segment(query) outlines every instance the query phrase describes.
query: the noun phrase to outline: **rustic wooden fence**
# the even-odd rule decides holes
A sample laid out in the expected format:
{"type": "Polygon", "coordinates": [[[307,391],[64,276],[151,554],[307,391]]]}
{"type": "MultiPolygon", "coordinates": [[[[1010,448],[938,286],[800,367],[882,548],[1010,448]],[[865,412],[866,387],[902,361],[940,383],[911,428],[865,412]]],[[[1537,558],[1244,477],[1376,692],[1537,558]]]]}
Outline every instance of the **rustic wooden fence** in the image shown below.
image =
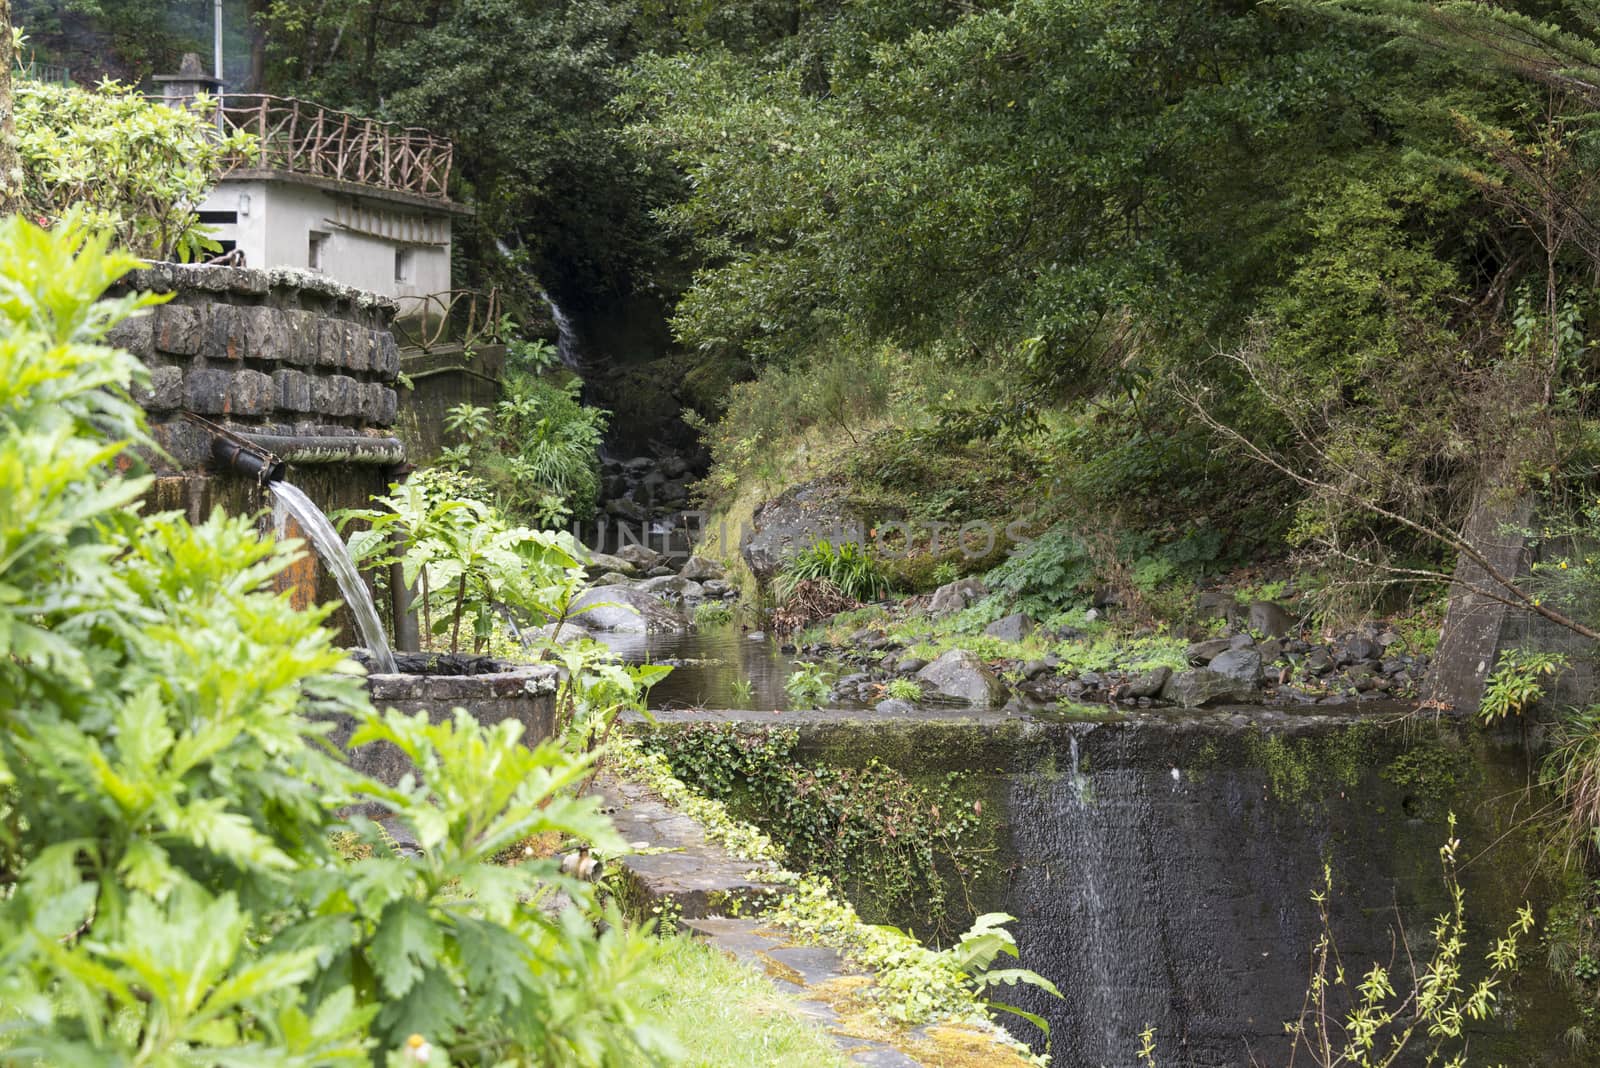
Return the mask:
{"type": "Polygon", "coordinates": [[[223,99],[218,118],[224,132],[242,130],[256,136],[261,157],[253,165],[402,192],[448,202],[448,184],[453,162],[453,143],[422,129],[402,126],[327,108],[302,100],[259,94],[229,94],[223,99]]]}

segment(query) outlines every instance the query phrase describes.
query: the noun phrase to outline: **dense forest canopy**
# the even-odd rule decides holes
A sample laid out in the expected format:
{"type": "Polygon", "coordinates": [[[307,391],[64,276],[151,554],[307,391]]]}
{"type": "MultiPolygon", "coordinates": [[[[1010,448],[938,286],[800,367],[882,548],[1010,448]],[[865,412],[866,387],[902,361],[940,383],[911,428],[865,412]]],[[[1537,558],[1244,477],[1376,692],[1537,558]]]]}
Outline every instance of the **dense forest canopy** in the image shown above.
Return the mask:
{"type": "MultiPolygon", "coordinates": [[[[946,435],[972,442],[1037,429],[1043,415],[1091,412],[1067,438],[1065,459],[1097,463],[1092,493],[1116,510],[1178,482],[1248,506],[1266,489],[1277,530],[1344,551],[1411,552],[1417,537],[1351,505],[1375,501],[1449,525],[1486,480],[1588,471],[1589,449],[1577,415],[1587,403],[1594,288],[1592,69],[1597,64],[1591,4],[1492,7],[1473,3],[1022,0],[1012,3],[550,3],[531,0],[258,0],[228,7],[230,43],[251,85],[437,129],[458,141],[460,195],[479,209],[459,244],[461,284],[508,283],[526,271],[591,324],[627,308],[671,317],[687,404],[714,421],[726,411],[732,381],[902,352],[931,380],[958,368],[981,386],[927,414],[946,435]],[[1219,463],[1213,422],[1288,467],[1219,463]],[[1276,504],[1298,473],[1315,481],[1291,522],[1276,504]],[[1536,424],[1510,452],[1489,443],[1536,424]]],[[[135,4],[29,0],[16,8],[45,59],[88,26],[111,42],[112,67],[139,76],[206,38],[208,4],[173,5],[161,19],[135,4]]]]}

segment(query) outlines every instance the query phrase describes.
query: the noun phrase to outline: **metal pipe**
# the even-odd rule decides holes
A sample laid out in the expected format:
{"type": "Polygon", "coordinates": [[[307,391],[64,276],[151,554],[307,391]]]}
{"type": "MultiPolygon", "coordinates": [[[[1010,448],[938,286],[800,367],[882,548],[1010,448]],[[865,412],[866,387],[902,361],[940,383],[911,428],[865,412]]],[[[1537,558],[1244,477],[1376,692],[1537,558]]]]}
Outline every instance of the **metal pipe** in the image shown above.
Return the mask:
{"type": "Polygon", "coordinates": [[[279,481],[285,476],[285,462],[268,451],[217,435],[212,441],[212,454],[219,462],[263,484],[279,481]]]}

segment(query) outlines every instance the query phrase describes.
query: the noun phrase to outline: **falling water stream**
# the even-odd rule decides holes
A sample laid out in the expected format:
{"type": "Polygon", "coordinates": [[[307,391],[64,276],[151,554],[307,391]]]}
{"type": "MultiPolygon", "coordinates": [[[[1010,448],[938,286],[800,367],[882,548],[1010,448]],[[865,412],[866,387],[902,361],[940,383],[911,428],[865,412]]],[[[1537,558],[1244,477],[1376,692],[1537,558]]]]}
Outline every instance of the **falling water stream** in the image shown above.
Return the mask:
{"type": "Polygon", "coordinates": [[[357,625],[364,643],[379,671],[392,674],[397,671],[396,663],[372,597],[339,535],[321,510],[297,487],[286,481],[273,481],[267,484],[273,495],[275,528],[281,537],[286,533],[288,520],[291,516],[306,534],[322,560],[334,576],[357,625]]]}
{"type": "Polygon", "coordinates": [[[549,310],[553,321],[557,329],[557,351],[562,365],[570,370],[582,374],[583,362],[576,334],[568,317],[552,297],[541,289],[540,294],[549,310]]]}

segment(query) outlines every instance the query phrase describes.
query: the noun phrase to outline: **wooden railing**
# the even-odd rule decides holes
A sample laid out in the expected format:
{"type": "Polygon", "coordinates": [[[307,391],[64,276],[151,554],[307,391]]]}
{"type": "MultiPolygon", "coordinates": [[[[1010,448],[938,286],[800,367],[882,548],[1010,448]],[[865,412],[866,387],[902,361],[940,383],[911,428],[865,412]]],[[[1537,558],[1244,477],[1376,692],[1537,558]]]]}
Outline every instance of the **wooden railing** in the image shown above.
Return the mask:
{"type": "Polygon", "coordinates": [[[259,94],[229,94],[223,99],[219,119],[223,132],[241,130],[255,135],[261,155],[251,165],[402,192],[448,202],[448,184],[453,161],[453,143],[422,129],[402,126],[323,107],[307,101],[259,94]]]}
{"type": "Polygon", "coordinates": [[[399,311],[392,327],[397,343],[404,349],[428,352],[444,347],[459,345],[465,349],[478,345],[504,343],[505,310],[499,289],[486,291],[456,290],[433,294],[398,297],[399,311]]]}

